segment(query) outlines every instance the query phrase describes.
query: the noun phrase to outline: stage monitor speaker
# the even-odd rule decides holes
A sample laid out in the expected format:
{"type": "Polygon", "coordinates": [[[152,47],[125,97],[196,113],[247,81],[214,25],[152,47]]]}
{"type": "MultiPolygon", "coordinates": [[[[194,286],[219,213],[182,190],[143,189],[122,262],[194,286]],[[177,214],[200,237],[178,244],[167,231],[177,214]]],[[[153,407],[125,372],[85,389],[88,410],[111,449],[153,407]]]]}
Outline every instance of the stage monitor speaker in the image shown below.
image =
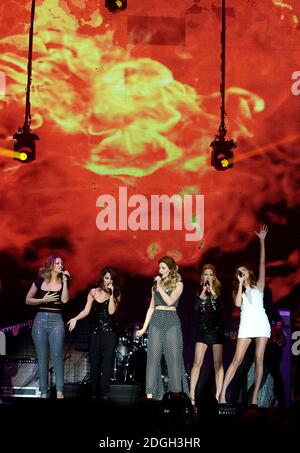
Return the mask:
{"type": "Polygon", "coordinates": [[[4,359],[3,370],[1,380],[1,392],[2,396],[31,397],[35,397],[39,395],[38,365],[37,360],[35,359],[4,359]]]}
{"type": "Polygon", "coordinates": [[[128,404],[136,402],[139,398],[143,396],[145,392],[143,384],[125,384],[117,385],[119,384],[110,385],[110,400],[120,404],[128,404]]]}
{"type": "MultiPolygon", "coordinates": [[[[136,402],[140,397],[144,395],[144,386],[140,384],[110,384],[110,401],[120,404],[130,404],[136,402]]],[[[65,399],[87,400],[91,400],[91,393],[90,382],[86,382],[81,384],[71,383],[65,384],[65,399]]]]}
{"type": "Polygon", "coordinates": [[[85,400],[87,401],[91,399],[91,393],[90,384],[89,382],[86,382],[82,383],[65,383],[64,388],[64,395],[65,399],[70,400],[85,400]]]}

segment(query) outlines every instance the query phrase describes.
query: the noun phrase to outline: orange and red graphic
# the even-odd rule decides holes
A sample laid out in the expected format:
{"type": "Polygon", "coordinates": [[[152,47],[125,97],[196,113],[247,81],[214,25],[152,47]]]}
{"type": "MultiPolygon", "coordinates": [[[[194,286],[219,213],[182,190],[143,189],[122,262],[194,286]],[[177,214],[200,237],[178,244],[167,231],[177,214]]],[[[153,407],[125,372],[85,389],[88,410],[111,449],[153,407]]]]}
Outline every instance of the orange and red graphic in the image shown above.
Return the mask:
{"type": "Polygon", "coordinates": [[[295,209],[299,202],[296,168],[298,164],[300,98],[291,94],[292,74],[300,69],[299,54],[300,6],[298,1],[231,1],[227,9],[226,102],[228,136],[236,140],[234,169],[219,173],[210,166],[210,144],[217,132],[220,120],[220,46],[221,10],[219,2],[185,0],[141,2],[137,0],[128,1],[127,9],[117,14],[111,14],[100,0],[40,0],[36,2],[31,101],[32,129],[39,137],[36,162],[25,164],[12,159],[13,135],[24,119],[30,1],[8,0],[0,5],[0,72],[5,75],[6,93],[0,92],[1,254],[13,256],[20,266],[33,271],[52,253],[61,254],[74,275],[73,290],[78,292],[94,281],[101,266],[110,263],[127,272],[144,275],[153,274],[157,258],[167,253],[172,255],[181,266],[195,267],[203,257],[232,260],[252,258],[253,232],[260,222],[268,222],[270,229],[269,275],[275,301],[286,297],[297,280],[297,251],[290,241],[296,232],[295,209]],[[155,194],[203,195],[205,200],[204,235],[202,242],[186,242],[184,231],[120,230],[98,231],[96,220],[99,210],[95,202],[103,193],[118,198],[119,187],[128,187],[128,196],[139,194],[149,198],[155,194]],[[277,271],[286,265],[288,273],[277,271]]]}

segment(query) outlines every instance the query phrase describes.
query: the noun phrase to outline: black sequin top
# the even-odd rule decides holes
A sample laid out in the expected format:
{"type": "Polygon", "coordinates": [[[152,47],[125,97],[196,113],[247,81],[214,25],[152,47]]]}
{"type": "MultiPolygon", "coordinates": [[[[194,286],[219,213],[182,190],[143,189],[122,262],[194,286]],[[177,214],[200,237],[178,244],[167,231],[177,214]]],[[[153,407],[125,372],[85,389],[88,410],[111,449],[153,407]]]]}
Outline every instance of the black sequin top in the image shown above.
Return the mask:
{"type": "Polygon", "coordinates": [[[114,315],[110,315],[108,311],[109,299],[108,299],[101,303],[100,303],[95,300],[93,302],[91,312],[91,325],[93,332],[99,331],[108,332],[116,332],[116,323],[114,315]]]}
{"type": "Polygon", "coordinates": [[[199,314],[199,328],[204,330],[209,329],[213,330],[218,329],[223,329],[223,322],[221,312],[221,304],[220,297],[214,298],[209,292],[205,299],[201,299],[199,295],[197,297],[195,303],[195,309],[199,314]]]}

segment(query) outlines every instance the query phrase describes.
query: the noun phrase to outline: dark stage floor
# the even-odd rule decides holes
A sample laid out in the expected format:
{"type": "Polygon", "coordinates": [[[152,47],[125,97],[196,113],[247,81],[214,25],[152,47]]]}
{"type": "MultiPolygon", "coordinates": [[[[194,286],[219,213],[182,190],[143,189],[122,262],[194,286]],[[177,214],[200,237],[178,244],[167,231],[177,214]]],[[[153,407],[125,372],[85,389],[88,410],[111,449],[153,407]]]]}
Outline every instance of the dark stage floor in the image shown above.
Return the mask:
{"type": "Polygon", "coordinates": [[[107,446],[109,450],[132,451],[147,448],[161,448],[165,450],[184,447],[191,451],[211,452],[216,448],[220,451],[240,452],[244,450],[259,451],[263,448],[273,452],[287,451],[299,442],[297,431],[300,419],[300,405],[295,404],[284,413],[280,413],[276,409],[266,408],[251,409],[239,408],[235,413],[228,411],[220,415],[218,408],[210,403],[200,407],[197,415],[192,414],[181,406],[171,406],[158,401],[139,399],[132,403],[100,402],[67,399],[63,400],[44,400],[33,398],[3,398],[0,407],[1,431],[1,444],[12,448],[12,451],[42,451],[50,449],[54,452],[67,451],[96,451],[107,446]]]}

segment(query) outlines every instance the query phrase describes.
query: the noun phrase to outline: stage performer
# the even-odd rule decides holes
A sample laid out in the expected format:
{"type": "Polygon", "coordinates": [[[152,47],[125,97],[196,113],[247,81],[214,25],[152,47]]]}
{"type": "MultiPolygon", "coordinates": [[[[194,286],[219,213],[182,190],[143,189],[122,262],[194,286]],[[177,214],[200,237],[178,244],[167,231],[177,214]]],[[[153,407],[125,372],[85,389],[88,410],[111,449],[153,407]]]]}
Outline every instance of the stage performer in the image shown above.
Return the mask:
{"type": "Polygon", "coordinates": [[[162,399],[164,393],[163,384],[161,377],[161,359],[164,354],[168,372],[168,391],[176,393],[183,392],[188,393],[188,386],[184,367],[183,356],[183,343],[180,319],[177,314],[176,309],[183,290],[183,284],[180,276],[178,272],[178,267],[172,257],[166,256],[159,260],[158,270],[159,275],[154,278],[151,301],[146,316],[142,329],[137,332],[137,336],[141,336],[146,332],[149,324],[147,354],[146,377],[146,394],[148,398],[162,399]]]}
{"type": "Polygon", "coordinates": [[[117,343],[117,333],[115,316],[114,315],[120,303],[121,296],[118,271],[114,268],[110,266],[106,266],[101,270],[96,287],[91,289],[88,294],[85,308],[75,317],[68,321],[69,331],[71,331],[75,328],[77,321],[83,319],[91,313],[91,324],[89,354],[90,356],[91,381],[92,400],[109,400],[110,396],[110,381],[112,373],[115,350],[117,343]]]}
{"type": "Polygon", "coordinates": [[[235,305],[241,308],[240,322],[235,355],[226,373],[220,398],[220,403],[226,403],[226,391],[229,384],[233,378],[244,357],[248,347],[253,339],[255,339],[255,380],[251,406],[258,407],[258,394],[263,376],[265,348],[270,337],[270,324],[263,305],[263,298],[265,283],[265,239],[268,230],[265,224],[256,235],[258,236],[260,243],[260,253],[259,276],[257,281],[252,270],[246,267],[239,267],[236,272],[234,286],[234,295],[235,305]]]}
{"type": "Polygon", "coordinates": [[[39,271],[39,277],[32,284],[26,296],[26,304],[36,306],[38,310],[33,323],[32,331],[32,335],[36,350],[38,359],[39,385],[42,398],[48,398],[48,380],[49,344],[56,381],[56,391],[57,399],[64,399],[64,345],[65,329],[62,317],[62,310],[63,304],[67,303],[69,299],[68,282],[70,275],[68,271],[64,269],[63,263],[61,258],[57,256],[50,256],[44,265],[39,271]]]}
{"type": "Polygon", "coordinates": [[[215,372],[216,394],[216,398],[218,401],[222,387],[224,375],[223,362],[223,355],[224,333],[223,322],[221,310],[221,301],[220,296],[221,284],[217,277],[215,266],[210,264],[205,264],[202,269],[201,275],[200,288],[195,304],[195,309],[199,315],[198,320],[198,326],[195,349],[194,362],[191,372],[190,385],[190,395],[192,404],[195,405],[195,390],[203,362],[208,346],[212,345],[213,359],[215,372]]]}

